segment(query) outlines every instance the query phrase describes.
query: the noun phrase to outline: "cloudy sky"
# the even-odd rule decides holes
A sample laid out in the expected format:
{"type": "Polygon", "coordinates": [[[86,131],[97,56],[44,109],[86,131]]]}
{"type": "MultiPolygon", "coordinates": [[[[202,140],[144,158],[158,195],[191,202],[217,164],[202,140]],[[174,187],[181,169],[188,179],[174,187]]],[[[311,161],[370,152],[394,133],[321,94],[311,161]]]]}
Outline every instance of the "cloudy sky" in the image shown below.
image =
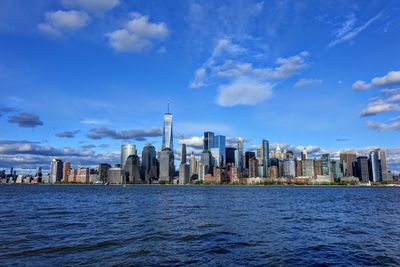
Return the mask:
{"type": "Polygon", "coordinates": [[[276,144],[297,151],[305,146],[315,154],[330,152],[334,157],[339,150],[354,149],[362,155],[375,147],[387,148],[390,169],[400,171],[400,15],[400,4],[398,0],[377,1],[272,1],[213,1],[151,1],[95,0],[45,0],[37,1],[3,0],[0,4],[0,168],[18,167],[29,168],[39,165],[47,168],[52,157],[70,160],[76,166],[103,162],[118,163],[120,144],[135,143],[140,150],[148,142],[160,148],[162,120],[169,99],[174,117],[175,147],[184,142],[190,145],[189,150],[198,151],[203,131],[207,130],[226,135],[230,144],[239,136],[246,138],[245,148],[253,149],[266,137],[274,148],[276,144]]]}

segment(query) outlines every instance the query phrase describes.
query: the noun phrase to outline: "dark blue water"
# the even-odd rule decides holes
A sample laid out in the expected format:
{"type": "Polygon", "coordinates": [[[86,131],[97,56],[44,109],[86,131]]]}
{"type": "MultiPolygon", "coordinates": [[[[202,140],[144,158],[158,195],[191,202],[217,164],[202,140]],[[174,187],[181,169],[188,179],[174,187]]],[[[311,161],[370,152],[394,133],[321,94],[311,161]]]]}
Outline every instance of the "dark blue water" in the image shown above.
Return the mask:
{"type": "Polygon", "coordinates": [[[322,187],[218,186],[100,186],[5,186],[0,186],[0,265],[58,266],[65,265],[119,266],[124,265],[147,266],[151,265],[236,266],[262,266],[266,265],[285,266],[330,266],[334,265],[349,266],[376,265],[400,266],[400,188],[378,187],[322,187]]]}

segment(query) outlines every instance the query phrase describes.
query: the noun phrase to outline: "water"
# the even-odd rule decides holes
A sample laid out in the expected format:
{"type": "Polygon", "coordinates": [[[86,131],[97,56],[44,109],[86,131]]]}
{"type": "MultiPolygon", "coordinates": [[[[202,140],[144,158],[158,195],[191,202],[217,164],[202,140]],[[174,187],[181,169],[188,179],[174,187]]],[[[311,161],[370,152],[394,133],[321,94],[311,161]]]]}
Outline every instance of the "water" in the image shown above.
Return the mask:
{"type": "Polygon", "coordinates": [[[334,265],[345,266],[400,266],[400,188],[378,187],[322,187],[240,186],[126,186],[41,186],[0,186],[0,265],[59,266],[63,265],[116,266],[126,265],[143,266],[160,265],[165,266],[186,265],[199,266],[330,266],[334,265]]]}

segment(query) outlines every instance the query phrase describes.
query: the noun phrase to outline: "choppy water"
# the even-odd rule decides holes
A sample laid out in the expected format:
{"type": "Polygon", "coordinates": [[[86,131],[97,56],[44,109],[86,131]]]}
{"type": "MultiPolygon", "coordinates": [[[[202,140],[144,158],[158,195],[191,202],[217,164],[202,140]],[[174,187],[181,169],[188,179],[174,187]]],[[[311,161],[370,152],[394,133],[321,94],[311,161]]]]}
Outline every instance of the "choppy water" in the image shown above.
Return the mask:
{"type": "Polygon", "coordinates": [[[210,186],[92,186],[8,186],[0,186],[0,265],[58,266],[65,265],[119,266],[124,265],[147,266],[151,265],[236,266],[263,266],[267,265],[284,266],[323,266],[340,265],[345,266],[376,265],[400,266],[400,188],[376,187],[306,187],[210,186]]]}

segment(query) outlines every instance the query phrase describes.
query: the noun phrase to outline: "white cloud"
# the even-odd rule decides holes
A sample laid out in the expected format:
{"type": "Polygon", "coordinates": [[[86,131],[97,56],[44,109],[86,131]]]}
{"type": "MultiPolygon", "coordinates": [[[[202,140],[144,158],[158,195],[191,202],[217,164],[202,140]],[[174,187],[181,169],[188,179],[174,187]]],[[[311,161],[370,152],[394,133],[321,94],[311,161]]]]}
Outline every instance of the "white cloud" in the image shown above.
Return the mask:
{"type": "Polygon", "coordinates": [[[400,88],[395,88],[397,89],[383,89],[382,92],[384,95],[388,97],[388,101],[391,102],[400,102],[400,88]]]}
{"type": "Polygon", "coordinates": [[[379,87],[391,85],[400,84],[400,71],[391,71],[385,75],[381,77],[376,77],[372,79],[370,83],[360,80],[356,81],[352,86],[353,89],[358,90],[365,90],[370,89],[375,87],[379,87]]]}
{"type": "Polygon", "coordinates": [[[123,52],[139,52],[151,48],[155,42],[161,41],[165,39],[169,34],[167,26],[163,22],[159,23],[155,23],[149,22],[149,17],[142,15],[138,13],[131,13],[132,19],[125,23],[124,27],[118,30],[116,30],[107,34],[110,44],[116,51],[123,52]]]}
{"type": "Polygon", "coordinates": [[[385,100],[380,99],[369,103],[367,107],[361,112],[360,116],[364,117],[365,116],[369,116],[376,115],[383,112],[390,111],[395,111],[400,110],[400,106],[398,105],[387,103],[383,101],[385,100]]]}
{"type": "Polygon", "coordinates": [[[67,7],[79,8],[96,15],[100,15],[112,9],[121,3],[120,2],[119,0],[62,0],[63,5],[67,7]]]}
{"type": "Polygon", "coordinates": [[[189,85],[190,88],[198,88],[207,86],[207,81],[213,78],[218,77],[224,78],[229,80],[244,76],[251,77],[258,80],[263,81],[270,79],[285,79],[297,73],[307,67],[307,63],[306,60],[309,54],[306,50],[296,55],[285,58],[280,57],[275,61],[276,67],[254,67],[252,63],[242,62],[238,59],[238,56],[249,51],[246,49],[226,39],[222,39],[217,42],[212,54],[205,62],[202,66],[196,69],[194,78],[189,85]]]}
{"type": "Polygon", "coordinates": [[[206,85],[205,82],[206,74],[206,70],[203,68],[198,68],[195,72],[195,76],[193,80],[190,84],[190,88],[197,88],[204,87],[206,85]]]}
{"type": "Polygon", "coordinates": [[[229,84],[220,86],[217,97],[217,104],[224,107],[230,107],[238,105],[253,105],[261,102],[269,98],[272,94],[272,85],[265,82],[261,82],[257,80],[246,77],[241,77],[229,84]]]}
{"type": "Polygon", "coordinates": [[[310,56],[309,55],[308,51],[304,51],[300,53],[300,54],[286,58],[278,58],[276,62],[279,66],[274,69],[273,76],[275,78],[286,78],[290,76],[307,67],[306,61],[306,57],[310,56]]]}
{"type": "Polygon", "coordinates": [[[396,121],[392,123],[382,123],[378,122],[368,121],[367,123],[367,127],[371,129],[374,129],[380,131],[396,130],[400,130],[400,121],[396,121]]]}
{"type": "Polygon", "coordinates": [[[301,79],[295,83],[294,86],[295,87],[303,87],[317,85],[322,83],[322,80],[320,79],[301,79]]]}
{"type": "Polygon", "coordinates": [[[218,40],[216,45],[214,48],[212,55],[214,57],[219,56],[224,53],[233,54],[233,55],[238,54],[240,54],[246,51],[246,49],[245,49],[240,46],[236,44],[234,44],[228,39],[221,39],[219,40],[218,40]]]}
{"type": "Polygon", "coordinates": [[[381,17],[382,13],[381,11],[379,14],[369,20],[364,24],[363,25],[358,27],[354,27],[354,26],[356,19],[354,15],[355,14],[350,15],[346,20],[341,26],[341,27],[334,32],[334,39],[328,44],[327,48],[331,48],[341,43],[350,41],[356,37],[357,35],[363,31],[370,25],[381,17]]]}
{"type": "Polygon", "coordinates": [[[65,11],[59,10],[54,12],[47,12],[45,15],[45,23],[40,23],[36,26],[40,32],[46,35],[54,37],[61,37],[64,33],[76,30],[85,27],[91,20],[87,13],[80,11],[74,11],[76,10],[65,11]]]}

